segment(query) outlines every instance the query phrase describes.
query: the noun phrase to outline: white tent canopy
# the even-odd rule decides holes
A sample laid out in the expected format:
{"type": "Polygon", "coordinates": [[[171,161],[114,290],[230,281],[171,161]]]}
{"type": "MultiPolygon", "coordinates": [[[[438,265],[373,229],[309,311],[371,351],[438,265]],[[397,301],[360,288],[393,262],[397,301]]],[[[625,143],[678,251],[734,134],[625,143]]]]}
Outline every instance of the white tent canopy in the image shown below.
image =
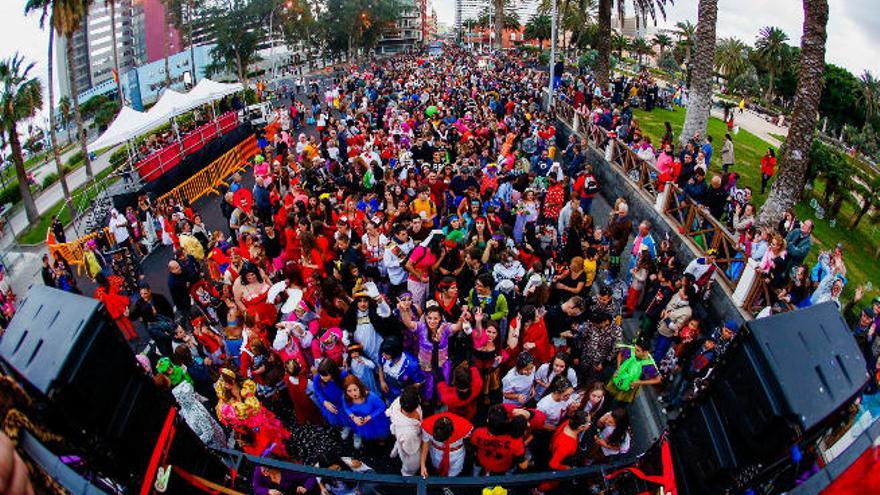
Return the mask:
{"type": "Polygon", "coordinates": [[[242,90],[243,86],[239,84],[229,84],[219,83],[207,79],[203,79],[185,95],[170,89],[166,89],[156,104],[147,112],[140,112],[128,107],[124,107],[104,133],[88,145],[88,150],[92,151],[121,143],[139,136],[153,129],[162,125],[172,118],[205,104],[242,90]]]}
{"type": "Polygon", "coordinates": [[[120,143],[130,138],[135,127],[148,118],[146,113],[137,111],[125,105],[103,134],[94,141],[88,145],[88,150],[93,151],[120,143]]]}
{"type": "Polygon", "coordinates": [[[187,94],[190,98],[206,103],[243,90],[243,86],[239,83],[219,83],[209,79],[201,79],[192,90],[187,94]]]}

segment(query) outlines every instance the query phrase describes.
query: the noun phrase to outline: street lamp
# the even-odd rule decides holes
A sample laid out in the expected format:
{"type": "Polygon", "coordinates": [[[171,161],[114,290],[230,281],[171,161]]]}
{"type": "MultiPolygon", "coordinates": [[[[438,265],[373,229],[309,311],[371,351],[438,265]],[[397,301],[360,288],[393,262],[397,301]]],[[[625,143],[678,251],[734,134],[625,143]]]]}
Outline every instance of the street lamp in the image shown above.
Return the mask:
{"type": "MultiPolygon", "coordinates": [[[[275,42],[273,24],[273,20],[276,9],[282,5],[276,5],[270,12],[269,21],[270,49],[270,57],[272,60],[272,67],[271,72],[273,81],[276,77],[276,71],[275,48],[275,42]]],[[[283,6],[289,9],[292,8],[292,2],[288,1],[283,6]]]]}

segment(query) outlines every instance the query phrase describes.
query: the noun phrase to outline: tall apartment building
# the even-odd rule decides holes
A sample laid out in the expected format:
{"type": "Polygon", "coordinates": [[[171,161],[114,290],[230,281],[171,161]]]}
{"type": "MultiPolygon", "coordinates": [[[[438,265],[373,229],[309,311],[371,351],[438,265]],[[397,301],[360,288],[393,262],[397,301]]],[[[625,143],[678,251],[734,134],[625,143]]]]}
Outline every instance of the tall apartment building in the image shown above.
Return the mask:
{"type": "MultiPolygon", "coordinates": [[[[165,27],[164,8],[161,0],[115,0],[115,22],[120,75],[138,66],[164,58],[166,34],[168,38],[169,54],[175,54],[183,49],[180,36],[172,26],[165,27]]],[[[73,68],[80,95],[89,95],[91,90],[101,93],[107,87],[115,84],[113,73],[114,65],[110,13],[110,8],[102,1],[93,1],[90,6],[88,15],[81,28],[72,38],[74,57],[73,68]]],[[[55,62],[58,69],[60,95],[70,97],[71,90],[68,77],[69,71],[66,54],[67,39],[56,36],[55,62]]]]}
{"type": "Polygon", "coordinates": [[[385,29],[377,45],[377,52],[384,54],[391,54],[410,50],[424,43],[428,35],[428,21],[429,9],[428,0],[407,0],[403,2],[404,9],[393,25],[385,29]]]}
{"type": "MultiPolygon", "coordinates": [[[[484,13],[494,11],[494,0],[455,0],[455,9],[454,28],[456,33],[461,33],[467,21],[477,20],[484,13]]],[[[512,0],[507,3],[507,8],[517,13],[521,25],[525,25],[537,12],[541,0],[512,0]]]]}

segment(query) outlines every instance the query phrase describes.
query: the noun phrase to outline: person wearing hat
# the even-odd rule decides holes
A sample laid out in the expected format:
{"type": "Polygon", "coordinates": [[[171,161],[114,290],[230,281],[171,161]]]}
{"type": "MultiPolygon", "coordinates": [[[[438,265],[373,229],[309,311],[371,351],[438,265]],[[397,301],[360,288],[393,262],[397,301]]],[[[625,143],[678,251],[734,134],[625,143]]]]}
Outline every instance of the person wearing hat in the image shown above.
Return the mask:
{"type": "Polygon", "coordinates": [[[716,355],[721,356],[727,351],[730,345],[737,334],[740,326],[733,320],[726,320],[722,326],[715,329],[712,334],[712,337],[715,343],[716,355]]]}
{"type": "Polygon", "coordinates": [[[380,360],[380,351],[384,336],[393,334],[396,328],[395,323],[391,318],[391,310],[384,298],[377,294],[376,299],[371,298],[368,292],[362,288],[356,287],[353,296],[353,302],[343,316],[339,326],[350,334],[354,341],[362,346],[362,353],[376,364],[380,360]]]}

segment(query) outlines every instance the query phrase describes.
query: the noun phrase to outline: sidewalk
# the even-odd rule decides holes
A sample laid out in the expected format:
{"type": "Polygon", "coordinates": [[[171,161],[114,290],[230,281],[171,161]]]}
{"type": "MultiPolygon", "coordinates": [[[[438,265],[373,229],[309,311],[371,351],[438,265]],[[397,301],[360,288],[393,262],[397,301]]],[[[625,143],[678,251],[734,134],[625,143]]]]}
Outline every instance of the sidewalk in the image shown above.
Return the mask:
{"type": "MultiPolygon", "coordinates": [[[[40,283],[41,256],[48,251],[44,245],[31,247],[18,245],[14,243],[12,232],[19,234],[25,230],[30,225],[23,209],[21,209],[9,219],[9,225],[4,229],[3,234],[0,238],[0,251],[10,271],[9,280],[14,292],[19,295],[24,295],[34,282],[40,283]]],[[[58,202],[64,199],[60,182],[57,182],[38,195],[35,199],[38,212],[42,216],[58,202]]],[[[85,167],[81,167],[66,177],[69,188],[72,192],[87,182],[85,167]]],[[[92,162],[93,171],[95,175],[111,166],[109,159],[113,151],[108,151],[92,162]]],[[[74,238],[74,233],[69,226],[67,232],[69,238],[74,238]]],[[[50,160],[50,165],[54,170],[54,160],[50,160]]]]}
{"type": "MultiPolygon", "coordinates": [[[[788,132],[788,127],[780,127],[766,120],[753,112],[749,110],[739,113],[738,109],[733,109],[734,115],[734,124],[747,131],[748,131],[769,144],[777,148],[783,143],[780,140],[770,135],[771,133],[778,135],[787,136],[788,132]]],[[[711,116],[723,119],[723,109],[713,106],[711,112],[711,116]]]]}

